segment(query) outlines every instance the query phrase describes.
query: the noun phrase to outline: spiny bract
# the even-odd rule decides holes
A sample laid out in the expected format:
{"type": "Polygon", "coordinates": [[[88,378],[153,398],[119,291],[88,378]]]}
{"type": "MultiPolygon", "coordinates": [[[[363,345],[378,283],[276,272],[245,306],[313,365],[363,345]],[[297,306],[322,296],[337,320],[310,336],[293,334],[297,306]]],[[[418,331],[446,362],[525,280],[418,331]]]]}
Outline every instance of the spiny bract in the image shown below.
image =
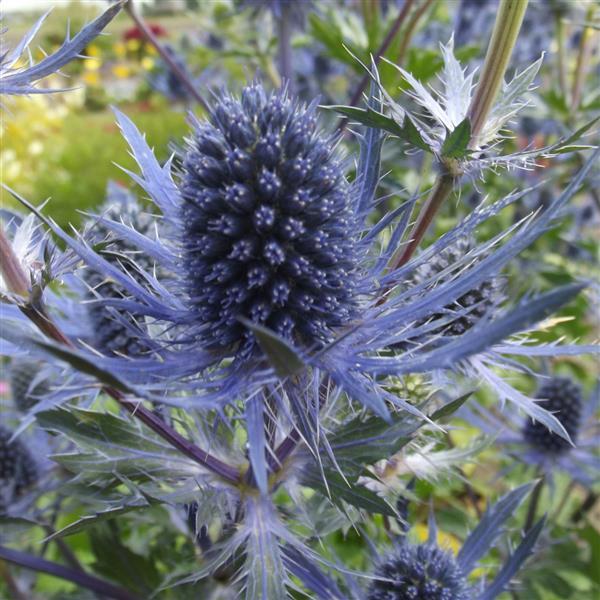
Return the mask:
{"type": "Polygon", "coordinates": [[[288,339],[300,339],[307,344],[320,344],[330,339],[332,329],[347,323],[353,311],[356,263],[355,224],[350,202],[350,189],[334,150],[334,139],[319,135],[314,104],[305,108],[282,91],[266,95],[261,86],[256,84],[244,88],[240,100],[224,93],[211,111],[210,122],[197,122],[183,161],[182,189],[183,203],[180,215],[180,236],[189,297],[209,348],[240,346],[247,351],[252,343],[238,318],[243,317],[266,326],[288,339]]]}
{"type": "Polygon", "coordinates": [[[377,568],[375,575],[378,579],[374,579],[369,590],[368,600],[470,600],[471,596],[465,577],[451,554],[430,543],[415,545],[404,543],[395,549],[377,568]]]}
{"type": "MultiPolygon", "coordinates": [[[[148,346],[143,340],[143,335],[137,333],[143,324],[132,315],[122,310],[111,308],[97,302],[90,302],[87,313],[91,323],[94,339],[90,341],[96,349],[107,355],[119,354],[131,357],[141,357],[149,352],[148,346]]],[[[109,229],[100,222],[94,221],[89,224],[95,241],[103,245],[100,255],[112,264],[121,265],[128,274],[139,282],[144,282],[140,270],[151,273],[154,265],[151,260],[126,241],[115,237],[109,229]]],[[[151,216],[142,212],[142,207],[124,190],[118,190],[118,186],[113,186],[108,198],[101,211],[103,217],[132,227],[144,235],[151,235],[155,222],[151,216]]],[[[99,272],[87,269],[84,273],[84,279],[90,288],[89,299],[121,299],[127,296],[126,291],[99,272]]]]}
{"type": "Polygon", "coordinates": [[[10,385],[13,402],[19,411],[25,412],[37,404],[43,395],[49,391],[47,382],[42,380],[32,385],[39,373],[42,367],[41,363],[37,361],[16,359],[11,363],[10,372],[10,385]]]}
{"type": "Polygon", "coordinates": [[[21,440],[17,439],[10,441],[13,434],[6,428],[0,425],[0,513],[4,511],[9,503],[17,497],[37,480],[38,472],[36,461],[21,440]]]}
{"type": "MultiPolygon", "coordinates": [[[[542,385],[535,396],[541,399],[538,404],[555,415],[562,424],[575,444],[579,432],[582,409],[582,393],[580,387],[568,378],[554,377],[542,385]]],[[[523,434],[526,441],[537,450],[548,453],[561,453],[571,448],[569,442],[548,430],[543,424],[529,419],[524,426],[523,434]]]]}

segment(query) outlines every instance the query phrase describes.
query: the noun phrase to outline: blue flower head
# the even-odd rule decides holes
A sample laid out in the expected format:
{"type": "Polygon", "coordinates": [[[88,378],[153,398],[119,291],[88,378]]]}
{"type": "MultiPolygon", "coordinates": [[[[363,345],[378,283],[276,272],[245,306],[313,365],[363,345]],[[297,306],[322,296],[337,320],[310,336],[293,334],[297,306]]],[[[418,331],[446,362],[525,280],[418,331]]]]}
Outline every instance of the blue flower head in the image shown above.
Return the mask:
{"type": "MultiPolygon", "coordinates": [[[[97,302],[97,298],[119,300],[127,297],[127,291],[118,283],[107,278],[99,272],[87,269],[84,273],[84,279],[89,288],[87,307],[93,338],[90,342],[96,349],[106,355],[142,356],[149,353],[150,347],[143,339],[144,326],[130,312],[97,302]]],[[[139,252],[135,246],[123,239],[117,237],[100,221],[93,220],[88,225],[90,237],[101,246],[99,253],[107,262],[121,268],[139,283],[143,284],[142,272],[152,272],[155,264],[149,257],[139,252]]],[[[144,235],[152,237],[155,226],[154,218],[143,212],[135,197],[119,186],[111,182],[108,186],[107,198],[101,210],[104,219],[119,221],[144,235]]]]}
{"type": "MultiPolygon", "coordinates": [[[[491,317],[502,300],[501,289],[501,279],[497,277],[491,277],[482,281],[452,302],[441,311],[428,316],[428,320],[436,321],[457,314],[456,318],[452,318],[447,324],[433,332],[449,336],[455,336],[462,335],[483,319],[491,317]]],[[[474,249],[474,241],[469,237],[462,237],[436,254],[417,268],[412,277],[412,283],[416,285],[427,285],[431,287],[461,276],[456,267],[463,264],[465,257],[474,249]]]]}
{"type": "Polygon", "coordinates": [[[544,525],[544,518],[528,531],[491,582],[483,580],[476,582],[467,580],[470,574],[503,533],[505,524],[530,491],[531,485],[527,484],[508,493],[494,505],[489,507],[477,525],[466,539],[456,555],[439,547],[437,543],[437,527],[434,516],[430,514],[429,535],[426,543],[414,544],[402,536],[390,552],[381,557],[368,591],[367,600],[475,600],[492,600],[505,590],[511,579],[518,571],[531,553],[544,525]]]}
{"type": "Polygon", "coordinates": [[[368,600],[469,600],[471,597],[466,579],[452,554],[439,548],[435,544],[425,543],[418,545],[403,544],[394,549],[377,568],[376,574],[378,578],[374,580],[368,596],[368,600]]]}
{"type": "Polygon", "coordinates": [[[354,310],[357,263],[357,238],[349,188],[334,148],[334,139],[318,133],[315,105],[303,106],[282,91],[267,95],[258,83],[245,88],[239,99],[224,93],[213,107],[209,122],[196,122],[185,153],[181,189],[183,200],[178,224],[188,298],[207,347],[249,349],[253,344],[239,317],[267,326],[286,339],[300,341],[307,345],[320,345],[332,338],[332,330],[348,322],[354,310]]]}
{"type": "Polygon", "coordinates": [[[35,483],[38,477],[38,469],[35,459],[21,440],[12,439],[13,432],[0,425],[0,514],[5,511],[9,504],[29,487],[35,483]]]}
{"type": "MultiPolygon", "coordinates": [[[[555,377],[545,382],[539,389],[536,396],[540,399],[539,404],[556,416],[562,424],[573,442],[577,442],[580,427],[583,408],[582,389],[569,378],[555,377]]],[[[541,452],[551,454],[563,453],[573,447],[563,438],[558,436],[540,423],[528,418],[523,429],[523,436],[526,442],[535,449],[541,452]]]]}

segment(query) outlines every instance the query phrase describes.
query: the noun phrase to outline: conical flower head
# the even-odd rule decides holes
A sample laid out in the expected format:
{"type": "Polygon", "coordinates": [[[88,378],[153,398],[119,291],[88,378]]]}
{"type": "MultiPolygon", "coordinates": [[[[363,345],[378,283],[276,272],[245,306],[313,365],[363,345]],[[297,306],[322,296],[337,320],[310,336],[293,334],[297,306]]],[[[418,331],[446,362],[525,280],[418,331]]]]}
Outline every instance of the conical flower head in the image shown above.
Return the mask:
{"type": "Polygon", "coordinates": [[[37,480],[38,472],[36,461],[21,440],[17,439],[11,440],[12,432],[0,425],[0,513],[4,511],[7,505],[37,480]]]}
{"type": "Polygon", "coordinates": [[[346,323],[353,312],[357,259],[355,222],[350,202],[350,189],[334,150],[334,139],[318,134],[315,105],[305,107],[290,99],[284,91],[266,94],[259,84],[245,87],[240,99],[225,94],[216,102],[208,122],[197,122],[183,161],[182,190],[183,199],[179,227],[188,296],[201,327],[207,347],[248,349],[252,344],[239,318],[245,318],[270,328],[285,338],[311,345],[329,341],[333,329],[346,323]]]}
{"type": "MultiPolygon", "coordinates": [[[[132,357],[141,356],[148,353],[149,349],[140,330],[141,323],[132,315],[124,311],[106,306],[97,302],[91,302],[88,306],[88,314],[93,332],[92,345],[98,350],[107,355],[119,354],[132,357]]],[[[137,250],[135,246],[120,238],[116,238],[110,229],[100,221],[91,221],[88,225],[93,240],[102,245],[101,256],[110,263],[123,269],[138,282],[143,283],[142,270],[151,273],[154,268],[153,261],[137,250]]],[[[100,211],[103,218],[122,223],[134,229],[139,233],[151,237],[155,222],[151,215],[145,213],[135,198],[118,185],[109,183],[107,198],[100,211]]],[[[122,287],[99,272],[87,269],[83,276],[90,289],[89,299],[95,301],[99,299],[123,299],[128,295],[122,287]]]]}
{"type": "Polygon", "coordinates": [[[469,600],[471,596],[466,579],[451,553],[442,550],[434,544],[429,543],[418,545],[403,543],[384,559],[377,569],[368,594],[368,600],[469,600]]]}
{"type": "MultiPolygon", "coordinates": [[[[576,442],[580,426],[583,400],[581,389],[570,378],[555,377],[544,383],[539,389],[536,395],[541,399],[538,404],[555,415],[564,427],[572,440],[576,442]]],[[[553,454],[565,452],[572,447],[567,441],[549,430],[540,422],[529,420],[525,424],[523,435],[527,443],[541,452],[553,454]]]]}

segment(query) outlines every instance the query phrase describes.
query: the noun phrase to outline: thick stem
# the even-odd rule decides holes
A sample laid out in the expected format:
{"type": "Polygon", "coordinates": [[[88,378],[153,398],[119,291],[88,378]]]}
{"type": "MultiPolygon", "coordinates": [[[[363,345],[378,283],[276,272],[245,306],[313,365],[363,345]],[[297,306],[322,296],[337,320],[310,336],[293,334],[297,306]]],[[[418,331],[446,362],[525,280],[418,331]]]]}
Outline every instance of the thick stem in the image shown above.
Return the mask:
{"type": "Polygon", "coordinates": [[[439,175],[416,221],[411,232],[411,238],[403,248],[401,248],[395,253],[390,262],[390,270],[395,270],[408,262],[428,229],[437,211],[449,196],[455,183],[455,178],[450,174],[445,172],[439,175]]]}
{"type": "Polygon", "coordinates": [[[162,59],[165,63],[186,88],[190,94],[194,99],[204,110],[209,111],[208,105],[204,99],[197,90],[185,71],[179,66],[168,51],[164,48],[155,35],[147,25],[142,17],[136,11],[133,4],[133,0],[129,0],[125,5],[125,9],[144,36],[148,43],[154,47],[162,59]]]}
{"type": "Polygon", "coordinates": [[[81,571],[70,568],[26,553],[0,546],[0,559],[13,564],[38,572],[42,572],[68,581],[106,597],[115,600],[140,600],[139,598],[127,590],[116,586],[110,583],[81,571]]]}
{"type": "Polygon", "coordinates": [[[517,39],[529,0],[501,0],[490,42],[488,47],[482,72],[469,111],[472,132],[471,147],[475,147],[480,134],[504,80],[504,75],[517,39]]]}
{"type": "Polygon", "coordinates": [[[278,61],[279,73],[282,80],[286,82],[290,93],[294,91],[293,69],[292,50],[292,20],[291,7],[289,3],[283,3],[280,14],[277,19],[278,49],[278,61]]]}
{"type": "Polygon", "coordinates": [[[14,252],[11,245],[2,228],[0,228],[0,267],[2,275],[8,290],[15,295],[26,297],[29,295],[29,282],[25,272],[14,252]]]}

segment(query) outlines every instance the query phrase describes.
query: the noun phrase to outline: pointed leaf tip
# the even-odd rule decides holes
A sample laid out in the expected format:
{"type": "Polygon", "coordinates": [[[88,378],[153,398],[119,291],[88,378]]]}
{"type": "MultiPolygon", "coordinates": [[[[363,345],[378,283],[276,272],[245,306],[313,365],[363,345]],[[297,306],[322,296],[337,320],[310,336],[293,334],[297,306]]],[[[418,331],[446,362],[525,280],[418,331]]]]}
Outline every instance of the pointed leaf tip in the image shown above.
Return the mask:
{"type": "Polygon", "coordinates": [[[306,366],[300,355],[294,347],[272,330],[242,317],[238,317],[239,321],[253,333],[266,356],[277,375],[281,377],[288,377],[296,374],[302,371],[306,366]]]}

